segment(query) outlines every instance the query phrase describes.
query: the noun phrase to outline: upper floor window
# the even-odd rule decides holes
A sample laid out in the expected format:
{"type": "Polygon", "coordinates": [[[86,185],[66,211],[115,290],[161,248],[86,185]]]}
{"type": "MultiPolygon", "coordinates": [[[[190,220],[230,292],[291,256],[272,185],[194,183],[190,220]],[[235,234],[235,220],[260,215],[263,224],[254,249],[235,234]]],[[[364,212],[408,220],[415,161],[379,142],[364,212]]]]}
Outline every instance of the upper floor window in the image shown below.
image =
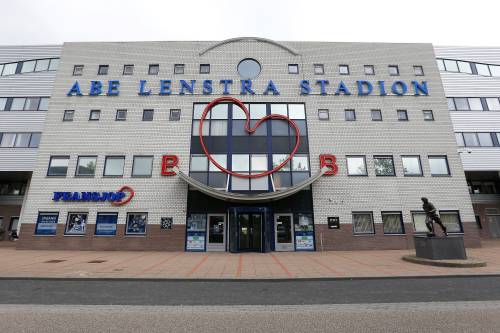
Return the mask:
{"type": "Polygon", "coordinates": [[[408,121],[408,115],[406,110],[397,110],[397,116],[399,121],[408,121]]]}
{"type": "Polygon", "coordinates": [[[74,115],[74,110],[65,110],[64,113],[63,117],[63,121],[73,121],[74,115]]]}
{"type": "Polygon", "coordinates": [[[184,74],[184,69],[185,65],[183,64],[175,64],[174,67],[174,74],[184,74]]]}
{"type": "Polygon", "coordinates": [[[0,133],[0,148],[37,148],[39,145],[41,133],[36,132],[34,133],[0,133]]]}
{"type": "Polygon", "coordinates": [[[146,109],[144,110],[143,111],[143,116],[142,120],[145,121],[153,121],[154,115],[154,110],[152,109],[146,109]]]}
{"type": "Polygon", "coordinates": [[[97,156],[79,156],[78,158],[76,171],[75,175],[78,176],[94,176],[95,174],[97,160],[97,156]]]}
{"type": "Polygon", "coordinates": [[[324,73],[324,65],[322,64],[314,64],[314,74],[321,75],[325,74],[324,73]]]}
{"type": "Polygon", "coordinates": [[[153,156],[134,156],[133,161],[132,172],[132,176],[135,177],[148,177],[152,175],[153,161],[153,156]]]}
{"type": "Polygon", "coordinates": [[[434,120],[433,111],[431,110],[423,110],[423,116],[425,121],[432,121],[434,120]]]}
{"type": "Polygon", "coordinates": [[[372,121],[382,121],[382,114],[381,110],[371,110],[371,113],[372,121]]]}
{"type": "Polygon", "coordinates": [[[349,73],[349,66],[347,65],[339,65],[339,74],[342,75],[349,75],[350,71],[349,73]]]}
{"type": "Polygon", "coordinates": [[[318,119],[321,120],[329,120],[329,110],[327,109],[319,109],[318,112],[318,119]]]}
{"type": "Polygon", "coordinates": [[[395,171],[393,157],[391,156],[374,156],[374,162],[375,172],[376,176],[396,176],[395,171]]]}
{"type": "Polygon", "coordinates": [[[450,175],[449,167],[448,163],[447,158],[446,156],[429,156],[428,158],[429,162],[430,170],[432,176],[437,176],[450,175]]]}
{"type": "Polygon", "coordinates": [[[367,172],[366,165],[365,156],[346,156],[347,163],[347,167],[348,175],[353,176],[367,176],[367,172]]]}
{"type": "Polygon", "coordinates": [[[99,65],[98,71],[98,75],[106,75],[108,74],[109,66],[110,65],[99,65]]]}
{"type": "Polygon", "coordinates": [[[254,59],[248,58],[241,61],[240,61],[237,67],[238,74],[244,79],[252,79],[256,77],[260,74],[261,70],[261,66],[259,62],[254,59]]]}
{"type": "Polygon", "coordinates": [[[118,110],[117,109],[116,116],[115,120],[120,121],[125,121],[127,116],[127,110],[118,110]]]}
{"type": "Polygon", "coordinates": [[[402,156],[403,171],[405,176],[422,176],[422,171],[420,159],[420,156],[402,156]]]}
{"type": "Polygon", "coordinates": [[[399,67],[396,65],[390,65],[388,66],[389,74],[389,75],[394,76],[398,76],[399,74],[399,67]]]}
{"type": "Polygon", "coordinates": [[[353,228],[353,233],[356,234],[375,234],[375,230],[372,212],[353,212],[352,214],[353,228]]]}
{"type": "Polygon", "coordinates": [[[38,111],[36,110],[45,111],[48,109],[48,103],[49,97],[6,97],[4,98],[0,98],[0,111],[38,111]]]}
{"type": "Polygon", "coordinates": [[[298,74],[299,72],[299,68],[298,64],[289,64],[288,67],[288,73],[291,74],[298,74]]]}
{"type": "Polygon", "coordinates": [[[404,226],[401,212],[382,212],[381,211],[384,234],[404,234],[404,226]]]}
{"type": "Polygon", "coordinates": [[[89,120],[94,121],[98,121],[100,119],[100,115],[101,111],[99,110],[91,110],[89,116],[89,120]]]}
{"type": "Polygon", "coordinates": [[[417,76],[422,76],[424,75],[424,71],[422,66],[413,66],[414,70],[414,74],[417,76]]]}
{"type": "Polygon", "coordinates": [[[83,73],[84,65],[74,65],[73,74],[73,76],[81,76],[83,73]]]}
{"type": "Polygon", "coordinates": [[[124,65],[123,71],[123,75],[133,75],[134,67],[134,65],[124,65]]]}
{"type": "Polygon", "coordinates": [[[355,121],[356,119],[356,117],[355,110],[345,110],[345,120],[348,121],[355,121]]]}
{"type": "Polygon", "coordinates": [[[49,166],[47,174],[49,176],[66,176],[69,162],[69,156],[51,156],[49,163],[49,166]]]}
{"type": "Polygon", "coordinates": [[[58,66],[59,62],[59,58],[50,58],[46,59],[39,59],[16,62],[4,64],[0,64],[0,75],[3,76],[33,72],[44,71],[49,71],[56,70],[58,66]]]}
{"type": "Polygon", "coordinates": [[[151,75],[158,75],[159,71],[159,65],[157,64],[151,64],[149,65],[148,74],[151,75]]]}
{"type": "Polygon", "coordinates": [[[364,66],[365,72],[365,74],[368,75],[375,75],[375,66],[371,65],[366,65],[364,66]]]}
{"type": "Polygon", "coordinates": [[[3,69],[2,76],[12,75],[16,73],[16,71],[18,63],[8,63],[10,64],[5,64],[3,65],[3,69]]]}
{"type": "Polygon", "coordinates": [[[485,64],[479,64],[477,63],[475,64],[478,75],[487,76],[491,76],[490,69],[489,71],[489,66],[485,64]]]}
{"type": "Polygon", "coordinates": [[[209,74],[210,72],[210,64],[200,64],[200,74],[209,74]]]}
{"type": "Polygon", "coordinates": [[[181,110],[179,109],[172,109],[170,110],[169,119],[171,121],[180,121],[181,114],[181,110]]]}
{"type": "Polygon", "coordinates": [[[102,175],[107,176],[112,176],[119,177],[123,176],[123,172],[125,160],[125,156],[106,156],[105,161],[104,174],[102,175]]]}

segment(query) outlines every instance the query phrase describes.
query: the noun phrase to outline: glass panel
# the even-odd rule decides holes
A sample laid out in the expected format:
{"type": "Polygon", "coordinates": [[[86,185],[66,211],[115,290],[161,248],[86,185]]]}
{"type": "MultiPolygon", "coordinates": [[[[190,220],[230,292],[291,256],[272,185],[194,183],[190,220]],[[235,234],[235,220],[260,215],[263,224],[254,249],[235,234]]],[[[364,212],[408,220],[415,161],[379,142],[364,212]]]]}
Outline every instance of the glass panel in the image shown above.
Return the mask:
{"type": "Polygon", "coordinates": [[[492,76],[496,76],[496,77],[500,76],[500,66],[494,65],[489,65],[489,68],[492,76]]]}
{"type": "Polygon", "coordinates": [[[431,110],[425,110],[424,112],[423,110],[424,120],[434,120],[433,113],[431,110]]]}
{"type": "MultiPolygon", "coordinates": [[[[307,136],[307,130],[306,121],[304,120],[294,120],[295,123],[299,129],[300,135],[301,136],[307,136]]],[[[288,126],[292,127],[290,129],[290,135],[294,136],[296,135],[295,130],[291,125],[288,126]]]]}
{"type": "Polygon", "coordinates": [[[2,148],[9,147],[13,147],[16,138],[16,134],[14,133],[2,133],[4,134],[0,136],[1,142],[0,147],[4,147],[2,148]]]}
{"type": "Polygon", "coordinates": [[[211,109],[211,119],[228,119],[228,104],[218,104],[211,109]]]}
{"type": "Polygon", "coordinates": [[[444,63],[442,59],[437,59],[438,70],[439,69],[441,71],[445,71],[445,68],[444,63]]]}
{"type": "Polygon", "coordinates": [[[399,120],[408,120],[408,115],[406,110],[399,110],[397,111],[398,119],[399,120]]]}
{"type": "Polygon", "coordinates": [[[268,191],[269,187],[268,179],[268,175],[264,177],[254,178],[250,180],[250,189],[253,191],[268,191]]]}
{"type": "Polygon", "coordinates": [[[211,120],[210,123],[211,124],[210,133],[211,136],[226,136],[227,134],[227,120],[211,120]]]}
{"type": "MultiPolygon", "coordinates": [[[[266,116],[267,114],[267,108],[266,104],[250,104],[250,118],[253,119],[260,119],[266,116]]],[[[239,112],[243,112],[240,108],[239,111],[239,112]]]]}
{"type": "Polygon", "coordinates": [[[143,110],[143,121],[152,121],[154,118],[154,110],[143,110]]]}
{"type": "Polygon", "coordinates": [[[65,121],[72,121],[74,116],[74,111],[72,110],[67,110],[64,112],[63,119],[65,121]]]}
{"type": "Polygon", "coordinates": [[[235,136],[242,136],[249,135],[249,133],[244,129],[245,121],[246,120],[233,120],[232,123],[232,135],[235,136]]]}
{"type": "Polygon", "coordinates": [[[381,121],[382,119],[382,114],[380,110],[371,110],[371,114],[373,122],[374,121],[381,121]]]}
{"type": "Polygon", "coordinates": [[[283,120],[273,120],[271,121],[272,131],[272,135],[275,136],[288,136],[289,134],[289,125],[287,121],[283,120]]]}
{"type": "Polygon", "coordinates": [[[309,178],[309,173],[307,172],[292,172],[292,181],[293,185],[296,185],[309,178]]]}
{"type": "MultiPolygon", "coordinates": [[[[195,104],[194,107],[193,115],[193,119],[201,119],[202,114],[207,104],[195,104]]],[[[208,115],[207,118],[208,119],[209,119],[208,115]]]]}
{"type": "Polygon", "coordinates": [[[121,176],[123,175],[123,171],[125,159],[124,157],[107,157],[106,160],[106,164],[104,174],[106,176],[121,176]]]}
{"type": "Polygon", "coordinates": [[[464,140],[462,134],[463,133],[455,133],[456,141],[457,141],[457,145],[461,147],[465,146],[464,140]]]}
{"type": "Polygon", "coordinates": [[[491,136],[490,133],[477,133],[477,134],[479,141],[480,146],[488,147],[492,147],[493,145],[493,141],[491,136]]]}
{"type": "Polygon", "coordinates": [[[260,64],[257,61],[253,59],[244,59],[238,64],[237,69],[238,72],[240,76],[244,79],[252,79],[256,77],[260,74],[261,68],[260,64]]]}
{"type": "Polygon", "coordinates": [[[248,191],[249,189],[249,183],[250,185],[249,179],[237,177],[232,176],[231,178],[232,186],[232,190],[241,191],[248,191]]]}
{"type": "Polygon", "coordinates": [[[391,176],[395,175],[395,171],[394,167],[393,158],[391,157],[374,157],[375,171],[376,175],[379,176],[391,176]]]}
{"type": "Polygon", "coordinates": [[[440,212],[440,217],[442,222],[445,226],[447,228],[447,232],[450,233],[458,233],[462,232],[459,215],[458,212],[440,212]]]}
{"type": "Polygon", "coordinates": [[[286,188],[291,186],[291,173],[289,172],[277,172],[272,175],[275,188],[278,189],[286,188]]]}
{"type": "MultiPolygon", "coordinates": [[[[267,136],[267,126],[268,122],[267,121],[262,123],[256,129],[254,133],[250,135],[255,136],[267,136]]],[[[251,120],[250,123],[250,127],[253,128],[258,121],[259,120],[251,120]]],[[[244,131],[246,135],[248,132],[244,131]]],[[[244,125],[244,120],[243,123],[244,125]]],[[[238,122],[240,122],[239,120],[238,122]]]]}
{"type": "MultiPolygon", "coordinates": [[[[272,155],[273,161],[273,168],[277,167],[287,159],[289,155],[287,154],[274,154],[272,155]]],[[[281,171],[290,171],[290,162],[288,162],[284,167],[279,170],[281,171]]]]}
{"type": "Polygon", "coordinates": [[[392,75],[399,75],[399,71],[398,66],[389,66],[389,74],[392,75]]]}
{"type": "Polygon", "coordinates": [[[421,66],[414,66],[414,72],[416,76],[420,76],[424,75],[423,67],[421,66]]]}
{"type": "Polygon", "coordinates": [[[188,214],[187,225],[187,230],[190,231],[205,231],[206,229],[206,215],[204,214],[190,214],[189,216],[188,214]]]}
{"type": "Polygon", "coordinates": [[[486,76],[491,76],[488,66],[489,65],[481,64],[476,63],[476,68],[479,75],[486,76]]]}
{"type": "Polygon", "coordinates": [[[208,169],[208,160],[206,156],[204,155],[193,155],[192,157],[191,155],[190,171],[207,171],[208,169]]]}
{"type": "Polygon", "coordinates": [[[26,101],[24,108],[24,110],[38,110],[39,102],[40,102],[40,98],[27,98],[26,101]]]}
{"type": "Polygon", "coordinates": [[[2,75],[3,76],[15,74],[17,66],[17,61],[16,63],[12,63],[6,64],[5,63],[2,75]]]}
{"type": "Polygon", "coordinates": [[[298,69],[298,65],[296,64],[289,64],[288,66],[288,70],[290,74],[298,74],[299,70],[298,69]]]}
{"type": "MultiPolygon", "coordinates": [[[[216,162],[220,165],[225,168],[227,168],[227,155],[223,154],[213,154],[212,156],[216,162]]],[[[210,160],[209,163],[209,171],[217,172],[221,172],[210,160]]]]}
{"type": "Polygon", "coordinates": [[[459,71],[463,73],[467,73],[472,74],[472,71],[471,66],[469,62],[459,61],[457,61],[459,69],[459,71]]]}
{"type": "Polygon", "coordinates": [[[455,110],[455,108],[454,99],[452,98],[447,98],[448,108],[450,110],[455,110]]]}
{"type": "Polygon", "coordinates": [[[489,110],[495,111],[499,111],[500,109],[500,103],[498,98],[486,98],[486,100],[489,110]]]}
{"type": "Polygon", "coordinates": [[[479,142],[476,133],[463,133],[464,141],[466,146],[479,146],[479,142]]]}
{"type": "Polygon", "coordinates": [[[292,157],[292,171],[307,171],[309,170],[308,161],[308,157],[306,156],[300,156],[296,155],[292,157]]]}
{"type": "Polygon", "coordinates": [[[47,98],[41,98],[40,101],[39,108],[37,108],[41,111],[46,111],[48,110],[49,98],[45,97],[47,98]]]}
{"type": "Polygon", "coordinates": [[[251,158],[251,171],[266,171],[268,170],[268,166],[267,155],[252,155],[251,158]]]}
{"type": "Polygon", "coordinates": [[[84,213],[72,213],[68,214],[68,219],[66,224],[65,233],[65,234],[74,235],[84,235],[86,231],[86,227],[88,214],[84,213]]]}
{"type": "MultiPolygon", "coordinates": [[[[247,154],[233,154],[232,157],[232,171],[244,171],[248,172],[250,168],[250,156],[247,154]]],[[[234,178],[232,179],[236,178],[238,177],[232,177],[234,178]]]]}
{"type": "Polygon", "coordinates": [[[50,60],[49,70],[57,70],[58,68],[60,59],[56,58],[50,60]]]}
{"type": "Polygon", "coordinates": [[[30,142],[29,147],[34,148],[38,147],[40,142],[41,134],[42,133],[32,133],[30,142]]]}
{"type": "Polygon", "coordinates": [[[456,107],[456,110],[470,110],[468,103],[468,102],[467,98],[454,98],[455,103],[456,107]]]}
{"type": "Polygon", "coordinates": [[[132,176],[151,176],[152,174],[153,161],[153,157],[151,156],[135,156],[133,162],[132,176]]]}
{"type": "Polygon", "coordinates": [[[426,218],[426,214],[422,212],[413,212],[412,215],[412,217],[414,225],[414,229],[415,233],[423,233],[428,232],[428,230],[425,223],[426,218]]]}
{"type": "Polygon", "coordinates": [[[318,116],[319,120],[328,120],[329,118],[329,110],[325,109],[319,109],[318,112],[318,116]]]}
{"type": "Polygon", "coordinates": [[[44,71],[48,70],[49,65],[50,61],[49,59],[45,59],[41,60],[37,60],[36,67],[35,66],[35,71],[44,71]]]}
{"type": "Polygon", "coordinates": [[[354,234],[371,234],[375,233],[372,215],[367,213],[365,214],[356,213],[352,215],[353,220],[353,224],[354,234]]]}
{"type": "Polygon", "coordinates": [[[159,65],[149,65],[148,74],[151,75],[157,75],[159,72],[159,65]]]}
{"type": "Polygon", "coordinates": [[[345,110],[345,120],[349,121],[353,121],[356,120],[355,111],[353,110],[345,110]]]}
{"type": "Polygon", "coordinates": [[[458,72],[458,68],[457,63],[455,60],[444,60],[445,68],[446,66],[446,71],[454,72],[458,72]]]}
{"type": "Polygon", "coordinates": [[[367,175],[367,172],[365,162],[365,158],[363,157],[347,157],[347,163],[348,175],[367,175]]]}
{"type": "Polygon", "coordinates": [[[349,74],[349,67],[346,65],[339,65],[339,74],[345,75],[349,74]]]}
{"type": "Polygon", "coordinates": [[[287,105],[285,104],[271,104],[271,114],[276,114],[281,115],[288,116],[287,111],[287,105]]]}
{"type": "Polygon", "coordinates": [[[448,165],[446,157],[429,157],[429,163],[430,167],[431,175],[449,175],[449,172],[448,165]]]}
{"type": "Polygon", "coordinates": [[[483,110],[482,103],[480,98],[468,98],[468,100],[470,107],[471,110],[475,110],[475,111],[479,110],[483,110]]]}
{"type": "Polygon", "coordinates": [[[382,213],[382,218],[384,233],[389,234],[402,234],[404,233],[402,220],[401,215],[400,213],[382,213]]]}
{"type": "Polygon", "coordinates": [[[296,214],[295,223],[294,222],[295,231],[304,232],[309,231],[314,231],[312,215],[310,214],[296,214]]]}
{"type": "Polygon", "coordinates": [[[24,109],[24,105],[26,100],[26,98],[13,98],[11,108],[11,110],[19,111],[24,109]]]}
{"type": "Polygon", "coordinates": [[[0,74],[1,76],[4,66],[3,64],[0,64],[0,74]]]}
{"type": "Polygon", "coordinates": [[[5,109],[5,107],[7,102],[7,98],[0,98],[0,111],[6,110],[5,109]]]}
{"type": "Polygon", "coordinates": [[[365,65],[364,67],[364,71],[366,75],[373,75],[375,74],[374,67],[375,66],[369,65],[365,65]]]}
{"type": "Polygon", "coordinates": [[[314,73],[320,75],[324,74],[324,68],[323,64],[315,64],[314,67],[314,73]]]}
{"type": "Polygon", "coordinates": [[[226,189],[227,185],[227,179],[228,175],[226,173],[218,172],[213,172],[209,173],[209,178],[208,185],[214,188],[222,189],[226,189]]]}
{"type": "Polygon", "coordinates": [[[69,161],[69,157],[55,157],[51,158],[50,163],[48,174],[50,176],[66,176],[69,161]]]}
{"type": "Polygon", "coordinates": [[[99,120],[100,118],[100,111],[98,110],[91,110],[89,119],[92,120],[99,120]]]}
{"type": "MultiPolygon", "coordinates": [[[[199,127],[200,121],[196,120],[194,121],[193,122],[192,135],[195,136],[199,136],[199,127]]],[[[210,121],[204,121],[203,124],[202,134],[203,136],[207,136],[209,135],[209,131],[210,121]]]]}
{"type": "MultiPolygon", "coordinates": [[[[232,118],[234,119],[238,119],[245,120],[246,118],[246,116],[243,110],[238,106],[234,104],[233,103],[232,110],[232,118]]],[[[247,111],[249,106],[246,104],[247,111]]]]}
{"type": "Polygon", "coordinates": [[[29,145],[30,140],[31,136],[31,133],[17,133],[15,144],[15,147],[28,147],[29,145]]]}
{"type": "Polygon", "coordinates": [[[402,157],[402,161],[403,165],[404,175],[421,175],[422,173],[421,167],[420,165],[420,161],[419,157],[402,157]]]}
{"type": "Polygon", "coordinates": [[[290,104],[288,105],[289,113],[289,118],[292,119],[306,119],[305,114],[305,109],[303,104],[290,104]]]}
{"type": "Polygon", "coordinates": [[[77,171],[77,175],[82,176],[93,176],[95,173],[97,157],[79,157],[78,162],[77,171]]]}
{"type": "Polygon", "coordinates": [[[292,243],[292,221],[291,216],[287,215],[281,215],[276,218],[276,225],[277,243],[292,243]]]}
{"type": "Polygon", "coordinates": [[[125,234],[137,234],[141,235],[146,233],[146,227],[147,223],[148,215],[147,213],[128,213],[127,216],[127,221],[126,230],[125,234]]]}
{"type": "Polygon", "coordinates": [[[223,244],[224,242],[224,236],[225,230],[224,232],[225,222],[225,216],[209,216],[208,229],[208,239],[209,243],[214,244],[223,244]]]}
{"type": "Polygon", "coordinates": [[[27,61],[23,62],[21,70],[21,73],[32,72],[35,70],[36,61],[35,60],[33,61],[27,61]]]}

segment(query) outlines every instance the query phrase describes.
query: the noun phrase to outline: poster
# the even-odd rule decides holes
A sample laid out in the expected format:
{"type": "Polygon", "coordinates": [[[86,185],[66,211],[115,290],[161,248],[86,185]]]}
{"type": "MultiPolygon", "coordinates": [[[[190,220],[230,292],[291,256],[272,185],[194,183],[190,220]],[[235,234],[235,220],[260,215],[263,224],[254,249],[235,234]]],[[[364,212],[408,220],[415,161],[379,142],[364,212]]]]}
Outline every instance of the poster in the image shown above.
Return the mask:
{"type": "Polygon", "coordinates": [[[86,227],[88,214],[86,213],[69,213],[65,231],[66,236],[67,235],[85,235],[86,231],[86,227]]]}
{"type": "Polygon", "coordinates": [[[303,234],[301,235],[295,235],[296,246],[296,250],[314,250],[314,236],[311,234],[303,234]]]}
{"type": "Polygon", "coordinates": [[[115,236],[116,234],[117,222],[117,214],[102,214],[102,213],[97,215],[95,234],[95,235],[102,236],[115,236]]]}
{"type": "Polygon", "coordinates": [[[35,235],[53,236],[56,235],[57,229],[58,215],[60,214],[56,213],[39,213],[37,221],[37,223],[35,231],[35,235]]]}
{"type": "Polygon", "coordinates": [[[187,236],[186,246],[186,250],[199,251],[204,251],[205,247],[205,233],[196,232],[198,233],[189,232],[187,236]]]}
{"type": "Polygon", "coordinates": [[[131,235],[144,235],[146,232],[147,217],[148,217],[147,213],[129,213],[127,216],[126,233],[124,234],[131,235]]]}

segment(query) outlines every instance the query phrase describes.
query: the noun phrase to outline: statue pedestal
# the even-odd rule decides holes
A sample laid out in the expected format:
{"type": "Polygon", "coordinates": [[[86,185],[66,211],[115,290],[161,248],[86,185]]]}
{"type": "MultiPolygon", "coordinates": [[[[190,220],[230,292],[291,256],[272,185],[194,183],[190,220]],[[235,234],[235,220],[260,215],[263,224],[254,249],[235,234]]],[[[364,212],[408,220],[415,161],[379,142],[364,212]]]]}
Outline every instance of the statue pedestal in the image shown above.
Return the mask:
{"type": "Polygon", "coordinates": [[[463,259],[467,259],[463,238],[461,235],[444,237],[428,237],[424,235],[414,236],[414,240],[416,253],[416,257],[436,260],[463,259]]]}

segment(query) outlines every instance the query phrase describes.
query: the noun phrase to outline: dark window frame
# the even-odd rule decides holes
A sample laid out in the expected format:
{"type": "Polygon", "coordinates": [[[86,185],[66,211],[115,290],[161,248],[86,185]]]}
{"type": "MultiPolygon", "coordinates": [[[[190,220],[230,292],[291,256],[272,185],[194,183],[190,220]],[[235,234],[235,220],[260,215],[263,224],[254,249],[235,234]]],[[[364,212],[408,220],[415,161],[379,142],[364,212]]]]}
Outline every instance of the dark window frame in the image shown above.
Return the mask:
{"type": "Polygon", "coordinates": [[[349,65],[345,64],[341,64],[338,66],[339,70],[339,75],[350,75],[350,70],[349,65]],[[347,69],[347,73],[342,73],[342,72],[341,68],[345,68],[347,69]]]}
{"type": "Polygon", "coordinates": [[[89,115],[89,119],[87,120],[92,121],[98,121],[100,120],[101,110],[95,109],[91,110],[90,109],[89,115]],[[92,114],[93,114],[96,113],[100,116],[96,119],[92,119],[92,114]]]}
{"type": "Polygon", "coordinates": [[[185,64],[174,64],[174,75],[184,75],[185,73],[185,64]]]}
{"type": "Polygon", "coordinates": [[[431,176],[432,177],[449,177],[451,176],[451,172],[449,162],[447,156],[448,155],[429,155],[427,156],[429,163],[429,168],[431,176]],[[447,174],[433,174],[430,165],[430,160],[432,159],[435,158],[444,159],[446,163],[447,170],[447,174]]]}
{"type": "Polygon", "coordinates": [[[159,64],[149,64],[148,71],[148,75],[158,75],[160,71],[160,67],[159,64]],[[154,68],[157,68],[157,72],[156,73],[152,73],[152,69],[154,68]]]}
{"type": "Polygon", "coordinates": [[[134,65],[132,64],[126,64],[123,66],[123,70],[122,75],[133,75],[134,73],[134,65]],[[126,70],[126,68],[132,68],[132,69],[131,73],[127,73],[126,70]]]}
{"type": "Polygon", "coordinates": [[[403,168],[403,173],[404,177],[423,177],[424,175],[423,169],[422,167],[422,163],[420,155],[401,155],[401,161],[403,168]],[[404,166],[403,159],[404,158],[406,157],[414,157],[418,158],[420,173],[421,174],[406,174],[404,170],[404,166]]]}
{"type": "Polygon", "coordinates": [[[98,69],[97,75],[108,75],[109,73],[109,65],[100,65],[99,64],[98,69]],[[104,70],[105,68],[105,73],[102,73],[101,70],[104,70]]]}
{"type": "Polygon", "coordinates": [[[366,155],[347,155],[345,156],[346,162],[346,169],[348,177],[368,177],[368,169],[366,159],[366,155]],[[365,173],[363,174],[350,174],[349,171],[349,158],[360,158],[358,157],[362,157],[364,161],[364,169],[365,173]]]}
{"type": "Polygon", "coordinates": [[[169,121],[180,121],[181,119],[181,109],[170,109],[169,112],[169,121]],[[173,114],[176,112],[178,112],[178,117],[173,117],[173,114]]]}
{"type": "Polygon", "coordinates": [[[374,75],[376,74],[375,70],[375,66],[373,65],[364,65],[364,74],[367,75],[374,75]],[[372,69],[372,73],[367,73],[367,70],[365,69],[370,68],[372,69]]]}
{"type": "Polygon", "coordinates": [[[154,109],[144,109],[143,112],[142,117],[142,121],[153,121],[154,119],[154,109]],[[150,119],[146,117],[145,118],[146,114],[151,114],[151,118],[150,119]]]}
{"type": "Polygon", "coordinates": [[[424,110],[422,111],[423,113],[424,121],[433,121],[435,120],[434,115],[432,110],[424,110]],[[431,116],[431,118],[430,119],[426,119],[426,113],[430,114],[431,116]]]}
{"type": "Polygon", "coordinates": [[[374,121],[383,121],[383,119],[382,110],[380,109],[371,109],[370,112],[371,116],[371,120],[374,121]],[[375,112],[378,112],[379,116],[380,114],[380,119],[376,119],[373,117],[373,113],[375,112]]]}
{"type": "Polygon", "coordinates": [[[400,76],[400,72],[399,67],[398,65],[388,65],[388,71],[390,76],[400,76]],[[391,68],[395,68],[396,70],[396,74],[392,74],[391,72],[391,68]]]}
{"type": "Polygon", "coordinates": [[[352,225],[353,235],[356,236],[372,236],[376,234],[375,222],[374,221],[373,211],[352,211],[351,213],[352,225]],[[371,217],[371,223],[373,227],[373,232],[356,232],[355,228],[354,217],[357,214],[370,215],[371,217]]]}
{"type": "Polygon", "coordinates": [[[374,166],[375,176],[378,177],[395,177],[397,176],[395,166],[394,160],[394,156],[392,155],[375,155],[373,156],[374,166]],[[375,163],[375,159],[376,161],[378,159],[389,159],[391,160],[393,173],[391,174],[377,174],[375,163]]]}
{"type": "Polygon", "coordinates": [[[458,217],[458,220],[461,232],[449,232],[449,234],[460,235],[460,234],[464,234],[464,229],[463,224],[459,210],[455,210],[451,209],[452,210],[448,210],[444,209],[446,210],[440,210],[438,211],[440,218],[442,213],[456,213],[458,217]]]}
{"type": "Polygon", "coordinates": [[[70,156],[71,155],[51,155],[49,159],[49,162],[47,170],[46,177],[53,177],[66,178],[68,173],[69,168],[70,156]],[[51,164],[53,159],[67,159],[68,161],[68,165],[66,168],[66,173],[63,175],[54,175],[50,173],[51,164]]]}
{"type": "Polygon", "coordinates": [[[127,212],[126,214],[126,218],[124,228],[125,226],[124,235],[124,236],[129,237],[143,237],[147,236],[148,227],[149,221],[149,216],[148,212],[137,212],[131,211],[133,212],[127,212]],[[146,223],[144,228],[144,232],[138,233],[130,233],[127,231],[128,227],[129,215],[131,215],[132,214],[141,214],[146,215],[146,223]]]}
{"type": "Polygon", "coordinates": [[[414,65],[413,67],[415,76],[425,76],[425,73],[422,65],[414,65]],[[417,69],[420,69],[421,70],[421,74],[417,74],[417,69]]]}
{"type": "Polygon", "coordinates": [[[403,215],[401,211],[381,211],[381,215],[382,225],[384,235],[405,235],[406,233],[404,224],[403,215]],[[385,215],[398,215],[400,216],[400,220],[401,232],[386,232],[383,217],[385,215]]]}
{"type": "Polygon", "coordinates": [[[210,64],[200,64],[199,73],[200,74],[210,74],[211,70],[211,68],[210,64]],[[204,71],[203,68],[208,68],[208,71],[204,71]]]}
{"type": "Polygon", "coordinates": [[[75,110],[64,110],[63,117],[62,121],[65,122],[72,122],[74,120],[75,110]],[[70,119],[67,119],[66,116],[67,114],[71,114],[72,115],[70,119]]]}
{"type": "Polygon", "coordinates": [[[152,178],[153,174],[154,164],[154,155],[133,155],[132,162],[131,177],[134,178],[152,178]],[[151,173],[148,175],[134,175],[134,171],[135,161],[136,157],[144,157],[151,158],[151,173]]]}
{"type": "Polygon", "coordinates": [[[296,62],[295,64],[288,64],[288,74],[298,74],[300,73],[299,66],[296,62]],[[296,68],[296,72],[291,71],[292,68],[296,67],[294,68],[296,68]]]}
{"type": "Polygon", "coordinates": [[[408,111],[405,109],[400,109],[396,110],[397,112],[397,120],[400,121],[409,121],[408,111]],[[403,119],[400,118],[399,115],[402,112],[404,112],[405,116],[405,118],[403,119]]]}
{"type": "Polygon", "coordinates": [[[330,119],[330,114],[329,109],[318,109],[318,119],[321,121],[329,121],[330,119]],[[327,117],[326,118],[322,118],[321,119],[320,114],[323,113],[327,115],[327,117]]]}
{"type": "Polygon", "coordinates": [[[103,177],[110,178],[123,178],[125,173],[125,169],[126,157],[125,155],[106,155],[104,159],[103,176],[103,177]],[[109,158],[114,159],[119,159],[117,158],[123,159],[123,162],[122,175],[106,175],[106,168],[108,161],[109,158]]]}
{"type": "Polygon", "coordinates": [[[80,178],[94,178],[96,174],[97,168],[98,155],[79,155],[77,158],[77,164],[76,162],[75,172],[74,176],[80,178]],[[93,175],[84,175],[78,174],[79,165],[80,161],[80,158],[95,158],[96,167],[93,175]]]}
{"type": "Polygon", "coordinates": [[[127,117],[127,109],[117,109],[115,119],[115,121],[126,121],[127,117]],[[124,111],[125,113],[125,117],[123,118],[119,118],[118,116],[119,112],[123,112],[124,111]]]}
{"type": "Polygon", "coordinates": [[[313,71],[315,75],[324,75],[325,73],[324,64],[320,64],[316,63],[317,64],[313,64],[313,71]],[[320,72],[317,72],[316,69],[320,69],[320,72]]]}
{"type": "Polygon", "coordinates": [[[356,113],[355,109],[345,109],[344,112],[344,117],[345,121],[355,121],[357,120],[356,113]],[[347,114],[348,112],[352,112],[352,113],[354,117],[352,119],[348,119],[347,114]]]}
{"type": "Polygon", "coordinates": [[[73,70],[72,76],[81,76],[83,75],[84,65],[74,65],[73,70]],[[80,72],[78,73],[77,74],[77,69],[80,69],[80,72]]]}

